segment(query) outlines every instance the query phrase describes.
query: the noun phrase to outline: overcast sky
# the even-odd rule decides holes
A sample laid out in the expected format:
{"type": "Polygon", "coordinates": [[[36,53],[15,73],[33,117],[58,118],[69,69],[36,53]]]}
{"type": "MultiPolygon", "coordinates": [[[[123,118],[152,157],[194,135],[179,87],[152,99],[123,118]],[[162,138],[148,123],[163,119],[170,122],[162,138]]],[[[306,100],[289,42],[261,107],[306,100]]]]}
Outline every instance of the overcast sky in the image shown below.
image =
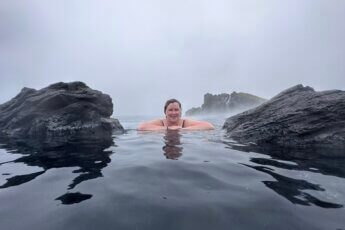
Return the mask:
{"type": "Polygon", "coordinates": [[[345,89],[345,0],[175,0],[171,1],[157,0],[125,0],[121,1],[109,0],[0,0],[0,103],[6,102],[17,94],[23,86],[38,89],[59,81],[82,81],[91,87],[108,94],[114,99],[114,115],[161,114],[164,102],[170,98],[180,99],[185,110],[202,104],[205,92],[217,93],[245,92],[268,98],[287,88],[300,83],[311,86],[316,90],[345,89]]]}

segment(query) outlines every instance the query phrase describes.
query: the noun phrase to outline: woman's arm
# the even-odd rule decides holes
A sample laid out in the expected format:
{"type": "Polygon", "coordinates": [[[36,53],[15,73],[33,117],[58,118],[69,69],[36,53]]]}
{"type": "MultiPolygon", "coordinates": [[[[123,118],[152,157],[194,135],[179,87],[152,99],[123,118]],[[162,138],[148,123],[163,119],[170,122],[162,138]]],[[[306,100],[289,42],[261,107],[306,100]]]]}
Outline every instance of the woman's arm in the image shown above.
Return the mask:
{"type": "Polygon", "coordinates": [[[154,120],[140,123],[137,129],[137,130],[142,131],[151,131],[162,130],[166,129],[163,125],[162,127],[162,123],[160,119],[156,119],[158,120],[154,120]]]}
{"type": "Polygon", "coordinates": [[[214,128],[214,127],[211,123],[204,121],[197,121],[186,119],[185,122],[185,128],[181,128],[184,130],[213,130],[214,128]]]}

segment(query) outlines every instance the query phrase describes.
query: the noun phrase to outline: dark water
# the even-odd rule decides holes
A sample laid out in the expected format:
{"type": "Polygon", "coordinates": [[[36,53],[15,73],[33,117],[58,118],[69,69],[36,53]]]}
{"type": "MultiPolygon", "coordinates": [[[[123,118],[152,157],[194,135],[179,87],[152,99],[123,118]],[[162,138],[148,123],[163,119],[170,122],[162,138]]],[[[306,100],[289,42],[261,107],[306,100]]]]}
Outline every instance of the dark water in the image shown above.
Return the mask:
{"type": "Polygon", "coordinates": [[[116,229],[274,229],[345,229],[345,159],[320,157],[316,156],[311,153],[296,152],[292,153],[282,150],[257,150],[239,145],[226,138],[220,128],[224,120],[211,118],[218,128],[213,131],[139,133],[133,129],[143,117],[120,117],[121,123],[129,130],[126,134],[114,136],[114,143],[110,146],[71,146],[67,148],[47,148],[40,146],[35,148],[3,141],[0,147],[0,229],[116,229]]]}

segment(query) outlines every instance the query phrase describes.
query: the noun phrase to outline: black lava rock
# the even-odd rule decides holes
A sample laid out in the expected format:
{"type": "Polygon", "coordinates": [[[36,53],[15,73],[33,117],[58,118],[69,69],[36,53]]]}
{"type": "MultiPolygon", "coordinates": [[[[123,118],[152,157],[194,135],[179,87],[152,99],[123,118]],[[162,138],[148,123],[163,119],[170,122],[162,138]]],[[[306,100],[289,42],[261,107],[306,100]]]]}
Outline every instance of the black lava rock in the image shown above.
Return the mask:
{"type": "Polygon", "coordinates": [[[0,134],[7,137],[26,140],[28,139],[58,145],[68,142],[76,142],[81,143],[84,141],[88,142],[111,141],[111,136],[114,131],[123,132],[123,128],[117,119],[110,118],[113,112],[113,106],[111,97],[96,90],[89,88],[85,83],[79,82],[64,83],[60,82],[39,90],[23,88],[19,94],[8,102],[0,105],[0,134]]]}
{"type": "Polygon", "coordinates": [[[231,117],[226,120],[223,127],[226,131],[229,137],[243,143],[248,143],[252,142],[258,145],[273,145],[291,148],[315,148],[339,149],[345,156],[345,91],[335,90],[316,92],[310,87],[304,87],[301,85],[297,85],[282,92],[263,104],[255,108],[231,117]]]}
{"type": "Polygon", "coordinates": [[[204,95],[204,102],[201,107],[192,108],[186,111],[187,116],[199,115],[208,114],[215,114],[231,112],[233,113],[240,112],[253,108],[261,104],[267,100],[250,94],[234,92],[230,94],[223,93],[218,95],[215,95],[208,93],[204,95]]]}

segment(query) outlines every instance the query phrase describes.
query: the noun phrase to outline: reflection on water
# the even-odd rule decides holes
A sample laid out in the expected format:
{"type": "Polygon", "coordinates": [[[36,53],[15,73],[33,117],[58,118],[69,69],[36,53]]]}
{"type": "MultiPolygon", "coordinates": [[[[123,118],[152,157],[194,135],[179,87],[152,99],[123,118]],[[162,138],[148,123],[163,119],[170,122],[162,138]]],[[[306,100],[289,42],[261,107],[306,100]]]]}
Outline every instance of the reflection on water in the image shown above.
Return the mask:
{"type": "Polygon", "coordinates": [[[313,204],[320,207],[327,208],[340,208],[344,206],[342,205],[323,201],[303,191],[303,190],[326,191],[320,185],[311,183],[305,180],[295,179],[281,175],[272,171],[270,168],[261,166],[252,166],[244,164],[245,165],[256,170],[266,173],[272,176],[276,181],[262,181],[266,186],[276,192],[280,195],[284,197],[294,204],[307,205],[313,204]]]}
{"type": "Polygon", "coordinates": [[[182,135],[179,132],[179,130],[167,130],[164,136],[164,141],[165,145],[162,148],[167,159],[172,159],[177,160],[181,155],[182,157],[182,152],[183,148],[181,144],[181,140],[180,140],[182,135]]]}
{"type": "Polygon", "coordinates": [[[327,192],[321,185],[309,182],[305,179],[296,179],[277,173],[275,169],[282,169],[296,171],[306,171],[344,178],[345,176],[345,170],[343,166],[345,162],[345,159],[339,158],[326,158],[324,153],[318,155],[315,151],[301,150],[291,150],[275,148],[262,148],[255,146],[245,146],[237,145],[232,142],[228,142],[224,141],[228,148],[234,149],[247,152],[254,152],[264,154],[263,157],[253,157],[249,160],[256,165],[253,165],[242,163],[241,164],[269,175],[275,180],[266,181],[262,181],[266,187],[271,189],[294,204],[303,205],[308,206],[312,204],[324,208],[342,208],[344,204],[340,204],[323,201],[308,193],[308,191],[318,191],[327,192]],[[265,158],[264,155],[270,155],[270,159],[265,158]]]}
{"type": "MultiPolygon", "coordinates": [[[[72,172],[77,175],[68,186],[68,190],[75,188],[79,184],[85,181],[103,176],[102,171],[111,161],[110,156],[113,152],[104,150],[111,146],[114,142],[98,143],[88,143],[84,140],[80,143],[70,143],[62,145],[52,142],[48,144],[37,141],[31,142],[29,146],[22,141],[15,140],[17,141],[1,138],[0,142],[3,148],[12,153],[19,153],[24,155],[12,161],[4,162],[0,163],[0,165],[11,163],[23,163],[28,166],[34,167],[38,167],[43,170],[38,172],[21,175],[17,175],[7,178],[5,183],[0,186],[0,189],[3,189],[24,184],[33,180],[37,177],[43,174],[48,170],[53,168],[74,167],[79,167],[72,172]]],[[[55,199],[61,200],[63,204],[68,204],[77,203],[90,198],[93,196],[89,194],[73,193],[67,193],[55,199]]]]}
{"type": "Polygon", "coordinates": [[[59,200],[63,203],[62,204],[68,205],[82,202],[83,201],[91,198],[93,196],[89,194],[82,194],[78,192],[76,193],[67,193],[55,199],[55,200],[59,200]]]}
{"type": "MultiPolygon", "coordinates": [[[[345,158],[336,158],[333,154],[272,148],[268,149],[240,145],[226,138],[219,125],[215,131],[185,131],[139,132],[130,129],[123,135],[112,137],[110,142],[100,137],[101,143],[88,140],[54,139],[44,142],[19,141],[0,139],[0,208],[1,229],[24,229],[29,226],[35,229],[61,230],[61,224],[70,229],[175,229],[185,230],[194,229],[215,229],[220,230],[231,229],[340,229],[344,227],[345,199],[344,193],[345,185],[345,158]]],[[[137,126],[138,119],[133,119],[133,127],[137,126]]]]}

